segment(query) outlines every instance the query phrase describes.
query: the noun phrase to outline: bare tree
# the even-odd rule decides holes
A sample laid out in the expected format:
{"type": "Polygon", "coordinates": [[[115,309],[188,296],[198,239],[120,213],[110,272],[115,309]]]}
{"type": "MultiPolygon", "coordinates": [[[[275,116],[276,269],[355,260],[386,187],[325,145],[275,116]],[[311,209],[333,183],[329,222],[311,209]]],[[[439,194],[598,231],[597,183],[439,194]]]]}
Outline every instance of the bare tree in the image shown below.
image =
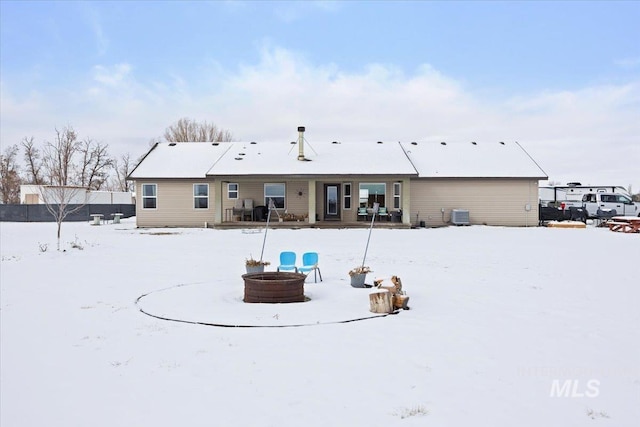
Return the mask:
{"type": "Polygon", "coordinates": [[[72,127],[66,127],[61,130],[56,129],[56,136],[54,142],[46,142],[41,152],[33,145],[33,138],[24,140],[25,155],[32,181],[39,185],[39,194],[48,211],[52,214],[57,224],[57,246],[60,251],[61,226],[66,217],[82,209],[87,203],[88,192],[89,188],[99,189],[106,178],[106,172],[113,162],[108,155],[106,146],[88,139],[78,142],[78,135],[72,127]]]}
{"type": "Polygon", "coordinates": [[[188,118],[182,118],[166,129],[164,135],[164,139],[169,142],[215,142],[232,141],[233,136],[230,131],[220,128],[213,123],[204,122],[200,123],[188,118]]]}
{"type": "Polygon", "coordinates": [[[54,142],[46,142],[42,158],[44,173],[50,185],[40,187],[40,196],[47,208],[54,218],[57,224],[57,249],[60,250],[61,224],[68,215],[79,210],[87,203],[86,196],[86,189],[81,187],[71,185],[74,155],[79,151],[79,144],[77,140],[77,134],[72,128],[68,127],[60,131],[56,128],[56,138],[54,142]],[[85,195],[79,198],[79,194],[85,195]]]}
{"type": "Polygon", "coordinates": [[[120,158],[113,161],[113,168],[115,172],[115,176],[113,182],[110,186],[113,190],[117,191],[128,192],[133,191],[133,181],[128,181],[127,178],[133,169],[133,164],[131,161],[129,153],[124,153],[120,158]]]}
{"type": "Polygon", "coordinates": [[[31,184],[40,185],[44,183],[44,180],[42,174],[42,159],[40,150],[35,146],[33,137],[27,138],[26,136],[21,142],[24,152],[24,159],[27,169],[26,183],[31,184]]]}
{"type": "Polygon", "coordinates": [[[78,144],[78,150],[81,156],[81,159],[78,166],[77,179],[79,185],[94,190],[99,190],[106,181],[108,169],[112,167],[114,162],[109,156],[107,150],[107,146],[96,142],[88,137],[78,144]]]}
{"type": "Polygon", "coordinates": [[[19,166],[17,162],[18,149],[18,145],[13,145],[6,148],[2,154],[0,154],[0,195],[3,204],[16,204],[20,203],[20,185],[19,166]]]}
{"type": "Polygon", "coordinates": [[[45,173],[46,179],[51,185],[60,186],[72,185],[74,165],[74,156],[79,150],[79,143],[77,140],[77,133],[70,127],[66,127],[61,131],[56,128],[56,137],[54,142],[46,142],[43,153],[43,166],[45,173]]]}
{"type": "Polygon", "coordinates": [[[39,194],[45,205],[48,212],[52,214],[57,224],[57,250],[60,251],[61,227],[62,223],[67,216],[80,210],[87,204],[87,189],[82,187],[65,185],[51,185],[49,186],[39,186],[39,194]]]}

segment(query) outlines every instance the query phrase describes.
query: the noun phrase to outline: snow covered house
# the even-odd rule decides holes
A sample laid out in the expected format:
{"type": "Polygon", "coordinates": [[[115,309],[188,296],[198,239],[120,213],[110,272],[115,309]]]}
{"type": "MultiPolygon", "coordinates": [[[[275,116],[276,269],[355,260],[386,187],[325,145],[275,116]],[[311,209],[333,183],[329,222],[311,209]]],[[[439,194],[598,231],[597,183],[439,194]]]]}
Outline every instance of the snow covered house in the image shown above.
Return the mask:
{"type": "Polygon", "coordinates": [[[451,222],[453,210],[468,211],[469,223],[474,224],[513,226],[538,226],[538,190],[539,180],[547,180],[547,175],[518,142],[458,142],[454,143],[436,142],[401,143],[401,145],[418,173],[418,177],[412,179],[410,191],[412,220],[425,221],[428,226],[436,226],[451,222]]]}
{"type": "Polygon", "coordinates": [[[135,183],[137,197],[136,214],[138,227],[197,227],[230,224],[241,220],[264,221],[269,200],[273,201],[272,217],[309,224],[328,223],[350,226],[371,218],[374,202],[387,210],[379,219],[400,226],[438,226],[450,223],[454,211],[467,210],[469,224],[527,226],[538,225],[537,195],[538,181],[548,179],[544,172],[518,143],[458,143],[340,142],[334,141],[307,143],[304,138],[304,128],[300,126],[297,142],[222,142],[156,143],[129,176],[135,183]]]}

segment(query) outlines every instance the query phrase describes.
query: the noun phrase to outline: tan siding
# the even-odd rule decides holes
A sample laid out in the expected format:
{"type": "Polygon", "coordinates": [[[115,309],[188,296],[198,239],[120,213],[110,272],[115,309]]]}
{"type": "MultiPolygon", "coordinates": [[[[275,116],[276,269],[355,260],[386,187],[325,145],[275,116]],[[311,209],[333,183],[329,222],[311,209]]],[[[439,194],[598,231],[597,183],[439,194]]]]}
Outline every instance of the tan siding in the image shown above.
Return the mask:
{"type": "MultiPolygon", "coordinates": [[[[236,200],[228,199],[226,182],[239,183],[239,199],[245,199],[249,198],[254,200],[254,206],[264,205],[264,183],[286,183],[286,209],[289,214],[302,215],[307,214],[309,207],[309,187],[307,181],[280,179],[276,177],[253,177],[249,178],[223,177],[223,182],[218,185],[222,192],[222,210],[233,208],[236,200]],[[297,194],[302,191],[302,195],[297,194]]],[[[393,183],[398,180],[387,177],[367,178],[352,176],[338,176],[334,179],[326,180],[319,180],[315,181],[316,201],[316,210],[310,214],[322,218],[324,211],[324,185],[328,183],[340,185],[341,196],[340,201],[342,222],[357,221],[358,191],[360,182],[378,182],[386,184],[386,205],[391,209],[393,201],[393,183]],[[343,202],[342,183],[352,183],[352,207],[348,210],[344,209],[343,202]]]]}
{"type": "Polygon", "coordinates": [[[537,226],[538,222],[537,194],[538,190],[538,180],[518,179],[443,179],[439,180],[411,180],[411,223],[416,224],[424,220],[427,226],[438,226],[450,223],[452,209],[469,209],[470,223],[475,224],[510,226],[537,226]],[[530,211],[525,210],[526,205],[530,206],[530,211]],[[443,207],[445,211],[443,215],[441,211],[443,207]]]}
{"type": "Polygon", "coordinates": [[[288,181],[286,184],[286,200],[287,212],[296,215],[305,215],[308,211],[308,201],[309,193],[307,181],[288,181]],[[302,195],[298,194],[302,191],[302,195]]]}
{"type": "MultiPolygon", "coordinates": [[[[252,199],[255,207],[265,205],[264,194],[264,183],[285,183],[286,192],[285,197],[286,208],[287,212],[299,215],[306,214],[308,207],[308,195],[309,197],[308,185],[306,181],[287,181],[283,179],[267,179],[258,181],[236,180],[231,180],[227,181],[239,184],[239,199],[252,199]],[[298,190],[302,190],[303,196],[298,196],[298,190]]],[[[222,188],[224,192],[222,197],[223,209],[233,208],[236,200],[228,198],[226,182],[222,188]]]]}
{"type": "MultiPolygon", "coordinates": [[[[403,203],[410,202],[409,222],[415,225],[424,220],[427,226],[438,226],[450,223],[451,209],[469,209],[471,223],[508,226],[535,226],[538,222],[537,195],[538,181],[530,179],[412,179],[402,185],[403,203]],[[524,209],[528,203],[532,207],[529,212],[524,209]]],[[[220,180],[222,181],[188,179],[174,180],[142,180],[135,183],[138,196],[137,211],[137,224],[141,227],[202,227],[206,223],[213,224],[216,216],[214,199],[216,191],[221,191],[222,207],[218,217],[223,218],[225,208],[233,208],[235,201],[228,199],[226,182],[235,182],[239,183],[239,199],[253,199],[255,206],[264,205],[264,182],[284,182],[286,186],[286,208],[289,213],[303,215],[307,213],[309,200],[308,182],[299,180],[290,181],[274,178],[220,180]],[[209,183],[209,209],[197,210],[193,208],[193,183],[209,183]],[[154,210],[142,209],[142,187],[144,183],[158,184],[158,207],[154,210]],[[302,196],[297,194],[302,191],[302,196]]],[[[345,176],[329,180],[315,182],[317,206],[315,214],[322,218],[324,210],[324,183],[352,183],[352,210],[342,210],[342,222],[357,221],[358,190],[360,182],[384,182],[386,186],[386,206],[392,207],[392,191],[395,180],[388,177],[368,178],[345,176]]]]}
{"type": "Polygon", "coordinates": [[[136,181],[137,202],[136,207],[137,227],[203,227],[205,222],[212,224],[214,220],[214,197],[215,187],[212,180],[198,180],[194,179],[168,180],[146,180],[136,181]],[[193,185],[197,183],[209,183],[209,209],[194,209],[193,185]],[[142,209],[142,184],[157,184],[157,209],[142,209]]]}

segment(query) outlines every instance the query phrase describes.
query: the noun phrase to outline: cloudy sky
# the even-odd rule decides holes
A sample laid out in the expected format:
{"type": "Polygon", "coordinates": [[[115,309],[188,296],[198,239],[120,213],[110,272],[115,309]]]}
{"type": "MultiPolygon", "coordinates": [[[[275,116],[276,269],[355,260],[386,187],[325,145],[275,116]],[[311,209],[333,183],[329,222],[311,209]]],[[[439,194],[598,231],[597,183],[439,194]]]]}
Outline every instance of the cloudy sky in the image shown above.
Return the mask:
{"type": "Polygon", "coordinates": [[[100,1],[86,2],[0,1],[1,145],[6,147],[29,135],[40,141],[52,140],[56,128],[72,125],[79,134],[108,144],[113,155],[129,152],[136,157],[147,151],[150,140],[160,138],[166,127],[183,117],[212,122],[232,132],[236,141],[294,140],[298,125],[307,126],[306,140],[375,141],[517,141],[534,157],[552,181],[629,186],[640,191],[640,2],[383,2],[166,2],[100,1]]]}

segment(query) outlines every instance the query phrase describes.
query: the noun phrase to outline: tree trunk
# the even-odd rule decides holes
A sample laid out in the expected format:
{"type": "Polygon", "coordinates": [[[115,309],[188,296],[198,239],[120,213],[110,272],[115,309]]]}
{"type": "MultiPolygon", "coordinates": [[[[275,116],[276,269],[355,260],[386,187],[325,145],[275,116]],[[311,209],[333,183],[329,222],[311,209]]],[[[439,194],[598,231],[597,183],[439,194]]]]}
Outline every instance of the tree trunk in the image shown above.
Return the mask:
{"type": "Polygon", "coordinates": [[[394,308],[397,309],[402,309],[406,310],[408,309],[408,305],[409,297],[405,295],[397,294],[395,295],[394,295],[392,299],[394,308]]]}
{"type": "Polygon", "coordinates": [[[62,221],[58,219],[57,224],[57,250],[60,251],[60,243],[61,231],[61,227],[62,221]]]}

